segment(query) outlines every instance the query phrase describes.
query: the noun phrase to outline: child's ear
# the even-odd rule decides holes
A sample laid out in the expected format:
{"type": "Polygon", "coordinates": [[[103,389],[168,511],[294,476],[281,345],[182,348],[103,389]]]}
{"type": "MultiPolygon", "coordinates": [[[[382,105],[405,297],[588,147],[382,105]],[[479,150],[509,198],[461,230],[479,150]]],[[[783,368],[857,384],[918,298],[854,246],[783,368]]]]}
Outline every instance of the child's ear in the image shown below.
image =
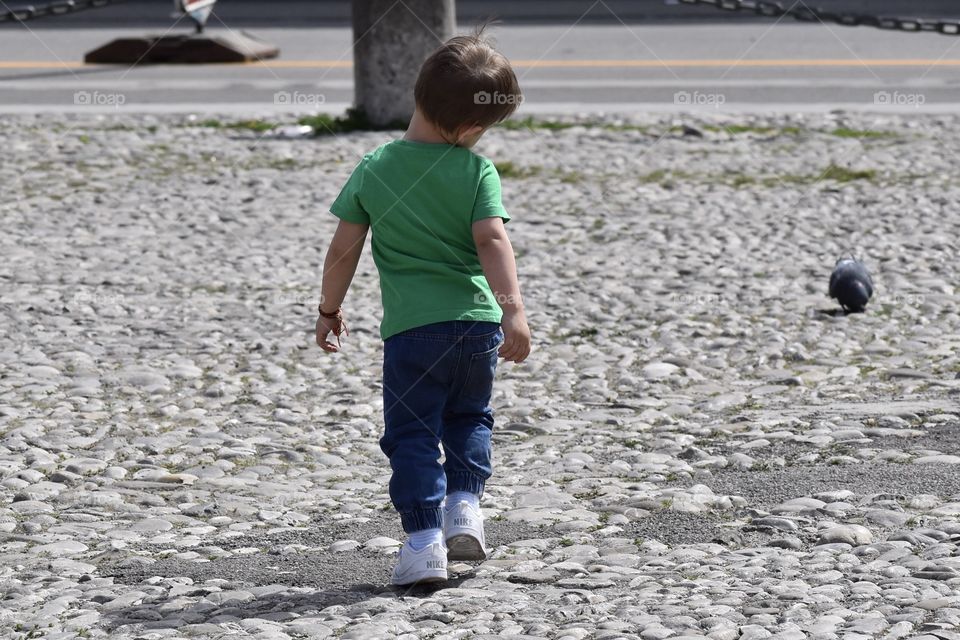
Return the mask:
{"type": "Polygon", "coordinates": [[[478,125],[474,125],[466,128],[461,129],[457,137],[457,142],[458,144],[466,140],[468,140],[480,134],[484,131],[484,127],[478,125]]]}

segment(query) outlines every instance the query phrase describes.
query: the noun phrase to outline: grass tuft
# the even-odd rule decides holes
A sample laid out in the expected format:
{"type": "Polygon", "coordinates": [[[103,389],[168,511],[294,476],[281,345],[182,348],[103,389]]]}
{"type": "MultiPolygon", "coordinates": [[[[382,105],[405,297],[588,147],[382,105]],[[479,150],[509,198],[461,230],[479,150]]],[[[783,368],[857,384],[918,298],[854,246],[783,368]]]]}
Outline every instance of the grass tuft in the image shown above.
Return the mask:
{"type": "Polygon", "coordinates": [[[542,171],[542,167],[534,165],[530,166],[520,166],[511,161],[502,161],[493,163],[501,178],[511,178],[518,179],[527,178],[539,175],[542,171]]]}
{"type": "Polygon", "coordinates": [[[574,123],[544,120],[536,120],[530,117],[519,119],[509,119],[499,123],[499,127],[509,130],[563,130],[579,126],[585,126],[574,123]]]}
{"type": "Polygon", "coordinates": [[[862,180],[875,181],[877,172],[871,169],[865,170],[854,170],[831,163],[822,174],[822,179],[827,180],[833,180],[839,182],[850,182],[856,180],[862,180]]]}
{"type": "MultiPolygon", "coordinates": [[[[315,136],[332,135],[357,131],[388,130],[405,129],[408,123],[400,121],[393,121],[382,127],[374,126],[362,111],[355,109],[348,109],[344,116],[333,116],[326,114],[319,114],[300,117],[296,122],[301,125],[308,125],[314,128],[315,136]]],[[[202,127],[220,129],[247,130],[259,133],[263,133],[274,129],[282,124],[261,119],[254,119],[226,122],[215,119],[208,119],[191,125],[202,127]]]]}
{"type": "Polygon", "coordinates": [[[254,119],[231,122],[224,122],[214,119],[208,119],[200,122],[195,125],[200,127],[220,129],[224,129],[247,130],[261,133],[275,128],[276,124],[260,119],[254,119]]]}
{"type": "Polygon", "coordinates": [[[519,119],[510,119],[499,123],[498,127],[509,130],[541,130],[560,131],[576,127],[593,128],[599,128],[612,131],[632,131],[647,132],[650,128],[642,125],[598,123],[592,122],[566,122],[551,120],[539,120],[529,117],[519,119]]]}
{"type": "Polygon", "coordinates": [[[344,116],[331,116],[327,114],[320,114],[301,117],[297,124],[313,126],[316,136],[333,135],[357,131],[366,131],[406,129],[408,123],[398,120],[393,121],[384,126],[376,126],[372,124],[366,114],[362,111],[354,108],[349,108],[344,116]]]}
{"type": "Polygon", "coordinates": [[[862,130],[840,127],[829,132],[831,135],[843,138],[854,138],[859,139],[868,138],[872,139],[897,137],[897,134],[893,132],[877,130],[862,130]]]}

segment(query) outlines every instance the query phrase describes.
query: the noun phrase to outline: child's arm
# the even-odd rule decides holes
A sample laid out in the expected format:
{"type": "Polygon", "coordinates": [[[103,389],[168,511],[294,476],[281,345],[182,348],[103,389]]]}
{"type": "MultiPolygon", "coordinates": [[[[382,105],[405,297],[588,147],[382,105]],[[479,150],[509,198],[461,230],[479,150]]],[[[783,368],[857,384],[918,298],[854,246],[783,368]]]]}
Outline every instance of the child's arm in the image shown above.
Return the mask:
{"type": "MultiPolygon", "coordinates": [[[[331,314],[339,309],[353,279],[362,251],[369,225],[348,222],[341,220],[332,239],[325,258],[320,309],[323,313],[331,314]]],[[[328,318],[321,315],[316,324],[316,342],[325,352],[339,352],[339,344],[334,344],[327,339],[331,331],[338,336],[342,329],[343,324],[341,318],[328,318]]]]}
{"type": "Polygon", "coordinates": [[[498,354],[506,360],[520,363],[529,355],[531,348],[531,338],[525,315],[521,298],[514,253],[509,239],[504,228],[503,219],[499,217],[487,217],[479,220],[472,225],[472,231],[480,262],[486,278],[503,313],[501,324],[504,332],[504,342],[498,354]]]}

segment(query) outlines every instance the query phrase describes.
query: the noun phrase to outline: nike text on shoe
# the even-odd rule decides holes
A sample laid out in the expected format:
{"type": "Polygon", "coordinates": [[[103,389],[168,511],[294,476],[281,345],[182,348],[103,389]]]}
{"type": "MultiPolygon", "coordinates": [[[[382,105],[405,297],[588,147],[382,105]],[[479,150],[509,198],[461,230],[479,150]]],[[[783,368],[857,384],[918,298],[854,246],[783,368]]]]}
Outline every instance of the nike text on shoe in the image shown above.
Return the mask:
{"type": "Polygon", "coordinates": [[[447,565],[447,553],[443,545],[437,543],[431,544],[419,550],[414,550],[407,541],[401,549],[398,560],[393,572],[391,583],[395,585],[403,585],[426,584],[442,582],[448,580],[447,565]]]}
{"type": "Polygon", "coordinates": [[[474,561],[485,560],[487,553],[485,547],[484,533],[482,516],[479,510],[472,507],[465,500],[448,507],[444,511],[444,537],[448,550],[447,559],[453,561],[474,561]]]}

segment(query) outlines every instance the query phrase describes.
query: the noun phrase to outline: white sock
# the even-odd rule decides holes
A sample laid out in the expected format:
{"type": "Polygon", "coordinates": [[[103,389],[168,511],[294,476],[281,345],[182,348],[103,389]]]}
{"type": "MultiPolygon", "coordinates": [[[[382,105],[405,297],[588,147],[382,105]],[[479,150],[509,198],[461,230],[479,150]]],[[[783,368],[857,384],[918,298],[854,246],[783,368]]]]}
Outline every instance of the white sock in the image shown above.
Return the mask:
{"type": "Polygon", "coordinates": [[[410,546],[416,551],[420,550],[434,543],[443,543],[442,528],[432,528],[418,531],[410,534],[409,539],[410,546]]]}
{"type": "Polygon", "coordinates": [[[464,501],[468,503],[472,507],[479,510],[480,506],[480,500],[478,496],[469,492],[461,491],[456,491],[447,495],[446,502],[446,507],[449,508],[464,501]]]}

